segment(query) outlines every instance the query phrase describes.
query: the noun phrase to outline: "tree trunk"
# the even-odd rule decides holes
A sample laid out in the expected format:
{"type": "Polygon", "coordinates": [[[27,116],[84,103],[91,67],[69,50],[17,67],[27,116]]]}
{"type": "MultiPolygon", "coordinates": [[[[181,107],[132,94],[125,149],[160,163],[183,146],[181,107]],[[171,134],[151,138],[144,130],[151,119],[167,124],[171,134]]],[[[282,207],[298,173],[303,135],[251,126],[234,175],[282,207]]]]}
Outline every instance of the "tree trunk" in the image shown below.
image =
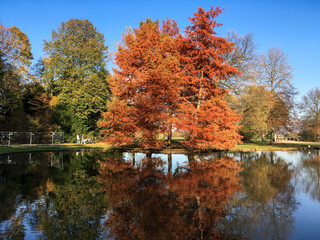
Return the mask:
{"type": "Polygon", "coordinates": [[[168,133],[168,137],[167,142],[168,142],[168,146],[171,147],[172,141],[172,124],[170,124],[168,133]]]}
{"type": "Polygon", "coordinates": [[[203,70],[201,73],[200,81],[200,85],[198,97],[197,107],[197,111],[199,109],[201,105],[202,93],[202,88],[203,74],[203,70]]]}
{"type": "Polygon", "coordinates": [[[273,143],[274,131],[271,131],[270,136],[270,145],[273,145],[273,143]]]}

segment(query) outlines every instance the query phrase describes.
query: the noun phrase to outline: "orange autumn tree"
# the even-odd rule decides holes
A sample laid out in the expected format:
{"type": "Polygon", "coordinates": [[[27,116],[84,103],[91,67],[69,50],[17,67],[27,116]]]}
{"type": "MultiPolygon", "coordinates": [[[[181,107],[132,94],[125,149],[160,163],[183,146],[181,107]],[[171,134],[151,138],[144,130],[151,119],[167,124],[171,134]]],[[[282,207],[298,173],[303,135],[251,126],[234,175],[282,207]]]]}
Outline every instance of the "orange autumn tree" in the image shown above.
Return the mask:
{"type": "Polygon", "coordinates": [[[217,149],[228,149],[233,147],[240,142],[240,136],[238,133],[238,128],[239,117],[229,106],[224,97],[228,91],[220,87],[220,83],[230,76],[236,74],[241,74],[236,68],[228,65],[221,55],[232,51],[234,44],[228,42],[225,38],[216,36],[215,28],[221,25],[214,20],[222,11],[219,7],[215,9],[211,8],[208,12],[199,7],[193,18],[189,18],[192,24],[186,28],[186,37],[179,37],[177,42],[180,52],[180,59],[185,75],[185,86],[182,93],[184,100],[180,107],[180,111],[178,116],[179,120],[177,127],[180,131],[187,133],[189,137],[183,143],[189,147],[200,149],[206,149],[210,148],[217,149]]]}
{"type": "Polygon", "coordinates": [[[220,83],[231,75],[240,73],[237,69],[226,64],[221,55],[233,51],[233,44],[228,42],[224,38],[216,36],[215,27],[222,25],[213,20],[222,12],[220,8],[206,12],[200,7],[194,17],[190,18],[192,26],[187,27],[185,37],[180,34],[175,22],[167,19],[160,30],[158,21],[154,22],[148,19],[140,24],[139,28],[127,31],[123,37],[123,44],[119,45],[115,58],[118,68],[114,70],[114,76],[110,83],[113,96],[109,105],[109,111],[102,114],[104,118],[99,123],[103,130],[101,132],[106,142],[116,145],[131,144],[135,142],[145,148],[160,148],[166,145],[165,138],[159,136],[167,135],[170,145],[171,133],[175,129],[185,134],[189,138],[182,142],[188,147],[198,149],[228,149],[234,147],[240,140],[238,129],[239,116],[232,111],[225,100],[227,91],[220,87],[220,83]]]}
{"type": "Polygon", "coordinates": [[[179,64],[178,52],[174,44],[173,36],[177,35],[178,30],[174,21],[167,20],[160,29],[158,21],[154,22],[148,19],[144,22],[141,22],[139,28],[127,31],[123,37],[123,44],[119,45],[115,58],[118,68],[114,70],[114,77],[110,83],[113,96],[109,106],[109,111],[103,114],[103,119],[99,124],[103,128],[102,134],[107,142],[117,145],[127,144],[131,144],[135,141],[145,148],[157,148],[162,147],[165,143],[164,139],[158,139],[159,134],[164,133],[171,133],[180,92],[180,84],[177,82],[181,79],[180,62],[179,64]]]}

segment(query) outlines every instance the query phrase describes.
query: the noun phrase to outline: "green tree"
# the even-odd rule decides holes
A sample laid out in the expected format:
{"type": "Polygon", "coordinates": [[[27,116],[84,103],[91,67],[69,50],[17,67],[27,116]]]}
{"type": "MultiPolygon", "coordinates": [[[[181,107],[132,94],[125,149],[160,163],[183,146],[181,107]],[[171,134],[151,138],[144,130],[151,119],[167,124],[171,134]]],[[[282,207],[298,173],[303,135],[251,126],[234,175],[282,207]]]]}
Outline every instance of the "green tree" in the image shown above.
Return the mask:
{"type": "Polygon", "coordinates": [[[272,97],[272,93],[262,86],[254,85],[250,85],[247,89],[245,93],[241,95],[240,100],[239,109],[243,113],[241,133],[244,137],[244,140],[251,140],[260,136],[263,140],[265,136],[269,131],[269,126],[268,121],[270,113],[272,106],[270,103],[270,98],[272,97]]]}
{"type": "Polygon", "coordinates": [[[33,56],[31,52],[31,45],[29,41],[28,36],[24,33],[18,28],[14,26],[10,27],[6,27],[0,24],[0,51],[3,55],[2,57],[12,66],[16,74],[23,80],[27,81],[32,79],[32,75],[30,73],[30,67],[33,56]]]}
{"type": "Polygon", "coordinates": [[[21,83],[20,78],[15,71],[12,65],[7,62],[3,53],[0,50],[0,129],[5,129],[10,131],[17,130],[23,130],[23,124],[24,116],[21,99],[23,87],[21,83]]]}
{"type": "Polygon", "coordinates": [[[31,60],[32,60],[31,46],[27,35],[14,26],[12,27],[6,27],[0,24],[0,128],[3,129],[13,131],[19,131],[27,129],[24,123],[26,121],[22,103],[23,89],[25,83],[32,79],[30,71],[31,60]]]}
{"type": "Polygon", "coordinates": [[[70,139],[78,133],[94,133],[98,131],[96,123],[100,116],[100,110],[106,110],[106,101],[109,95],[109,91],[107,79],[108,77],[108,72],[106,68],[107,59],[107,47],[105,46],[103,34],[97,31],[91,22],[87,20],[72,19],[62,23],[58,30],[52,32],[52,40],[44,42],[44,50],[47,56],[43,59],[44,67],[44,80],[47,85],[53,87],[52,95],[57,98],[57,104],[54,110],[54,115],[58,125],[67,133],[70,139]]]}

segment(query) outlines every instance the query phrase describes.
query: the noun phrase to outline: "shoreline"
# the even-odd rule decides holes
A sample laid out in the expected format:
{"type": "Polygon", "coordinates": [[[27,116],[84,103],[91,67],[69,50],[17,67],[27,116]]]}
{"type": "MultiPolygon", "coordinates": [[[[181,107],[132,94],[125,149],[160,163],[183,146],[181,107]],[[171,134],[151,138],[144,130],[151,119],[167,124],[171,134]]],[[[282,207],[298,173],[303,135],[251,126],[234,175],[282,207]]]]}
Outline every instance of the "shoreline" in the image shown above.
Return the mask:
{"type": "MultiPolygon", "coordinates": [[[[136,147],[115,147],[104,143],[90,144],[86,144],[82,145],[78,144],[71,144],[67,143],[67,144],[51,146],[52,145],[35,145],[30,147],[29,145],[11,146],[0,146],[0,155],[8,154],[13,153],[34,152],[55,151],[75,151],[98,152],[112,152],[116,151],[131,152],[143,152],[145,153],[150,152],[168,154],[186,154],[192,152],[191,150],[176,145],[170,148],[159,149],[151,150],[147,150],[142,148],[136,147]]],[[[234,152],[245,152],[268,151],[296,151],[307,150],[320,149],[320,142],[299,142],[287,141],[285,142],[281,142],[270,145],[267,143],[263,143],[259,142],[255,143],[243,143],[232,149],[226,150],[217,150],[203,151],[206,152],[217,152],[221,151],[234,152]]],[[[195,153],[198,151],[194,151],[195,153]]]]}

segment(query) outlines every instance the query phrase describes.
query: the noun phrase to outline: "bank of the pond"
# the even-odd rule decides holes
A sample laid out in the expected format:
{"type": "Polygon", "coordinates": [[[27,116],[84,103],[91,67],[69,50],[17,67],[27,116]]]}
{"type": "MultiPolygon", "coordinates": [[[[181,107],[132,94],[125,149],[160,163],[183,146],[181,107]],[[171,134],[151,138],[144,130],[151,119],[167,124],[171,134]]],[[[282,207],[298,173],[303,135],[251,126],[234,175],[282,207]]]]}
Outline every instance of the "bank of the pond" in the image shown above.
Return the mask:
{"type": "Polygon", "coordinates": [[[263,142],[243,143],[238,145],[234,148],[230,150],[233,151],[241,151],[245,152],[260,151],[295,151],[300,150],[315,149],[319,149],[320,147],[320,142],[312,142],[292,141],[280,141],[271,145],[267,142],[263,142]]]}
{"type": "MultiPolygon", "coordinates": [[[[29,145],[13,146],[10,147],[6,146],[0,146],[0,154],[14,153],[21,152],[28,152],[51,151],[74,151],[78,150],[89,151],[108,151],[121,150],[139,152],[144,152],[145,150],[136,147],[116,148],[111,145],[106,144],[102,143],[80,145],[82,144],[69,144],[68,143],[61,145],[33,145],[31,148],[29,145]]],[[[293,151],[309,149],[320,149],[320,142],[307,142],[285,141],[281,141],[271,145],[267,142],[263,142],[243,143],[232,149],[229,151],[240,151],[244,152],[265,151],[293,151]]],[[[180,145],[175,145],[172,147],[163,149],[158,152],[165,153],[179,153],[183,154],[188,151],[180,145]]]]}
{"type": "Polygon", "coordinates": [[[106,144],[87,144],[83,145],[77,144],[70,144],[66,143],[66,144],[57,145],[51,146],[53,145],[34,145],[30,147],[29,145],[11,146],[10,147],[6,146],[0,146],[0,154],[14,153],[23,152],[33,152],[52,151],[70,151],[74,150],[95,151],[93,150],[102,151],[108,151],[114,148],[110,145],[106,144]]]}

